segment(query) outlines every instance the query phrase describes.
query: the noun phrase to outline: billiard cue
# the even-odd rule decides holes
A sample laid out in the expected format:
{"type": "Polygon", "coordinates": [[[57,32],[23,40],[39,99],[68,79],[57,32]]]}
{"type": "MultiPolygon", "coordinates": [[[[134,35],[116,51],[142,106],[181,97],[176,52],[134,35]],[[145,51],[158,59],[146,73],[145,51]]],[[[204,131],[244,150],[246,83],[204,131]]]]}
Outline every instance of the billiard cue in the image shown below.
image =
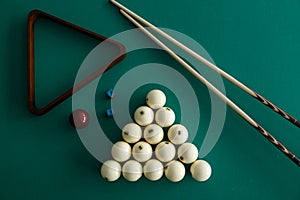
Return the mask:
{"type": "Polygon", "coordinates": [[[282,144],[277,140],[268,132],[260,125],[256,122],[247,114],[232,101],[221,92],[208,81],[194,69],[167,46],[147,30],[140,24],[128,14],[124,11],[120,10],[121,14],[124,16],[136,26],[150,38],[159,46],[163,49],[172,57],[184,67],[193,75],[213,92],[222,100],[244,119],[274,145],[288,157],[296,164],[300,167],[300,160],[290,151],[282,144]]]}
{"type": "Polygon", "coordinates": [[[295,118],[274,104],[262,96],[239,81],[235,78],[218,67],[214,64],[209,61],[186,46],[175,39],[160,29],[156,27],[152,24],[136,14],[121,4],[117,2],[114,0],[110,0],[111,4],[112,3],[119,8],[123,10],[138,21],[150,28],[168,40],[182,49],[204,64],[208,67],[215,71],[235,85],[263,104],[268,107],[299,128],[300,128],[300,121],[299,121],[295,118]]]}

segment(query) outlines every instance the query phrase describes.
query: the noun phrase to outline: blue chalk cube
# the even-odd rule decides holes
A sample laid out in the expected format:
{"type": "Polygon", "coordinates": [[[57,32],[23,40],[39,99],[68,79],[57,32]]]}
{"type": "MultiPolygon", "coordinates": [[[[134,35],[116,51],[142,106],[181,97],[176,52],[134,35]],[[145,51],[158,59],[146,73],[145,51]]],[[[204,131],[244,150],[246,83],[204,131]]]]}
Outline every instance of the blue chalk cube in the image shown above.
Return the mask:
{"type": "Polygon", "coordinates": [[[112,117],[113,115],[114,114],[112,109],[110,108],[111,109],[107,109],[105,113],[107,117],[112,117]]]}
{"type": "Polygon", "coordinates": [[[113,89],[109,89],[106,93],[108,97],[112,99],[113,98],[115,97],[115,94],[113,89]]]}

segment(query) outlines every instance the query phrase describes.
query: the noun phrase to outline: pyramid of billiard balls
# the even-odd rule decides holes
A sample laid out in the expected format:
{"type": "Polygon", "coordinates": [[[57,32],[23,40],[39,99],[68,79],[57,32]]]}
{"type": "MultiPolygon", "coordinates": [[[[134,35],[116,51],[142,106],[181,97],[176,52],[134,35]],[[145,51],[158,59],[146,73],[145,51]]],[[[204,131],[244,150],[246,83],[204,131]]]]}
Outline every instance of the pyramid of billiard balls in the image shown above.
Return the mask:
{"type": "Polygon", "coordinates": [[[197,160],[198,156],[198,149],[194,144],[186,142],[188,138],[188,131],[186,127],[180,124],[174,124],[175,120],[175,113],[170,107],[164,107],[166,102],[166,95],[161,91],[156,89],[150,91],[146,97],[147,106],[142,106],[136,109],[134,116],[135,123],[129,123],[122,128],[122,135],[123,141],[119,141],[114,144],[111,149],[111,154],[113,159],[104,162],[101,168],[101,176],[108,181],[116,181],[122,174],[125,179],[129,181],[136,181],[141,178],[143,174],[148,179],[152,181],[158,180],[165,174],[166,178],[173,182],[179,182],[185,177],[185,168],[184,164],[190,165],[190,173],[194,179],[201,182],[209,179],[211,172],[211,167],[205,160],[197,160]],[[166,136],[163,128],[167,129],[166,136]]]}

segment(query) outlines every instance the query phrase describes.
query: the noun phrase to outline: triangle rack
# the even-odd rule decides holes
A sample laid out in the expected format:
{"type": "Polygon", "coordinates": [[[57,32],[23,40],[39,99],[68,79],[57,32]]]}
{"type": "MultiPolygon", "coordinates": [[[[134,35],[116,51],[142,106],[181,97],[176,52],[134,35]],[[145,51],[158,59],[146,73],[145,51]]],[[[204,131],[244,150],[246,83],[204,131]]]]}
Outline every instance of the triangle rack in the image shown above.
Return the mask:
{"type": "Polygon", "coordinates": [[[46,13],[39,10],[34,10],[29,13],[28,18],[28,87],[29,85],[28,94],[28,108],[30,112],[36,115],[42,115],[48,112],[61,103],[69,97],[75,92],[79,90],[86,85],[103,73],[114,66],[118,63],[122,61],[126,56],[126,52],[125,47],[121,44],[115,41],[108,39],[105,37],[76,25],[46,13]],[[76,85],[66,91],[53,100],[49,102],[46,106],[39,108],[36,106],[35,87],[35,70],[34,57],[35,59],[34,52],[34,25],[36,21],[41,18],[43,18],[70,28],[80,33],[84,34],[101,42],[105,40],[118,48],[119,52],[118,56],[107,66],[103,66],[98,69],[76,85]]]}

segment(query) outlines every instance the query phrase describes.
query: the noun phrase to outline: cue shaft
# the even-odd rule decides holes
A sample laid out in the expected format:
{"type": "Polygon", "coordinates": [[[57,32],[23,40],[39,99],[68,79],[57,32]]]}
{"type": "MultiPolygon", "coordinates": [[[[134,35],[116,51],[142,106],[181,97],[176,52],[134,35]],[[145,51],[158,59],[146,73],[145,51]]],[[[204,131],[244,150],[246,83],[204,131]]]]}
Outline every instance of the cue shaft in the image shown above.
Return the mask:
{"type": "Polygon", "coordinates": [[[251,125],[257,130],[274,145],[288,157],[296,164],[300,167],[300,160],[290,151],[261,126],[256,122],[246,113],[227,97],[215,87],[201,75],[187,63],[182,59],[173,51],[157,38],[147,30],[140,24],[128,14],[124,11],[120,10],[121,14],[124,16],[136,26],[141,30],[158,45],[162,48],[172,57],[184,67],[193,75],[200,81],[204,84],[222,100],[236,112],[251,125]]]}
{"type": "Polygon", "coordinates": [[[119,8],[123,10],[130,15],[162,36],[174,44],[181,48],[208,67],[212,69],[228,80],[235,85],[250,95],[254,98],[262,103],[266,106],[268,107],[299,128],[300,128],[300,123],[297,119],[286,112],[268,100],[239,81],[235,78],[218,67],[200,55],[172,37],[160,29],[156,27],[152,24],[136,14],[121,4],[115,1],[116,0],[111,0],[111,4],[112,3],[119,8]]]}

